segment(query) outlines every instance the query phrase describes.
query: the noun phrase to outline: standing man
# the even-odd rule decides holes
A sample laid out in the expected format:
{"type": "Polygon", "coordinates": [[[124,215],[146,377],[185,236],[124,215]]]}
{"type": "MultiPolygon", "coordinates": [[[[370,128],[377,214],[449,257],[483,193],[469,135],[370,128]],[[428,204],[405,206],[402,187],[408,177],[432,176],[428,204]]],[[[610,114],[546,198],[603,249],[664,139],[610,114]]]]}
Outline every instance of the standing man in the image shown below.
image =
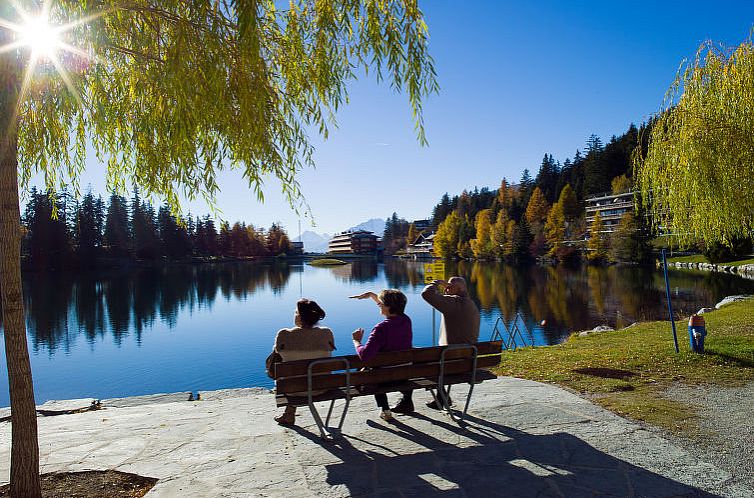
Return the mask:
{"type": "MultiPolygon", "coordinates": [[[[421,294],[422,298],[441,313],[439,345],[460,344],[473,344],[478,342],[480,322],[480,315],[477,307],[468,295],[466,282],[464,278],[455,275],[447,281],[441,280],[435,280],[424,288],[421,294]],[[438,288],[444,288],[444,293],[440,293],[438,288]]],[[[426,405],[434,409],[440,409],[434,400],[426,405]]],[[[452,404],[448,390],[448,403],[452,404]]]]}

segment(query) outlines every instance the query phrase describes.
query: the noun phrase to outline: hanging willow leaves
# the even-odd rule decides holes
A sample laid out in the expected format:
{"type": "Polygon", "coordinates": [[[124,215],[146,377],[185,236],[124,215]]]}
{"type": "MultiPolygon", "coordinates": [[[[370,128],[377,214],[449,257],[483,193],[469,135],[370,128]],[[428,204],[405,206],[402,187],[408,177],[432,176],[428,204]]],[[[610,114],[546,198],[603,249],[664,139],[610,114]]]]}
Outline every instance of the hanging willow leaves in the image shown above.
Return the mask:
{"type": "Polygon", "coordinates": [[[348,100],[347,83],[363,72],[372,71],[380,81],[384,76],[396,91],[405,91],[413,112],[418,139],[425,143],[421,105],[426,96],[438,90],[433,62],[428,53],[428,32],[416,0],[290,0],[287,10],[278,9],[276,0],[20,0],[0,2],[0,201],[0,287],[13,424],[10,473],[11,497],[41,497],[35,400],[25,330],[21,282],[18,186],[26,187],[34,174],[42,174],[50,192],[70,183],[75,194],[89,148],[106,165],[108,186],[122,192],[130,182],[148,196],[162,198],[177,213],[181,194],[190,199],[201,196],[213,207],[219,188],[216,175],[225,168],[238,169],[261,200],[265,177],[278,178],[291,205],[301,208],[302,193],[297,179],[301,169],[313,163],[309,131],[327,136],[328,128],[335,125],[335,112],[348,100]],[[60,55],[42,64],[13,34],[24,22],[22,13],[37,10],[44,4],[44,17],[63,31],[60,55]]]}
{"type": "Polygon", "coordinates": [[[738,237],[750,237],[754,224],[754,47],[751,38],[734,49],[724,49],[707,42],[700,47],[693,61],[682,65],[667,95],[663,110],[653,124],[646,155],[642,156],[639,148],[634,155],[636,174],[644,204],[650,211],[656,227],[677,235],[682,243],[700,241],[729,243],[738,237]]]}
{"type": "Polygon", "coordinates": [[[302,168],[313,164],[308,130],[327,136],[329,127],[336,125],[334,114],[348,99],[347,83],[363,71],[373,71],[378,79],[387,78],[396,91],[405,91],[412,109],[419,141],[425,143],[421,100],[438,89],[433,64],[427,50],[428,32],[416,0],[296,0],[280,11],[274,0],[199,1],[173,0],[103,0],[91,2],[64,0],[53,6],[50,17],[61,23],[93,17],[65,34],[66,42],[86,53],[88,57],[71,54],[61,64],[68,77],[44,67],[38,69],[19,109],[19,159],[24,187],[35,173],[42,172],[51,190],[75,181],[83,169],[87,143],[107,166],[107,184],[122,191],[127,181],[137,184],[148,195],[165,199],[175,211],[179,206],[179,193],[191,198],[202,196],[212,205],[218,192],[217,173],[224,168],[240,169],[250,188],[263,200],[263,179],[268,176],[279,178],[287,200],[300,208],[302,196],[297,176],[302,168]]]}

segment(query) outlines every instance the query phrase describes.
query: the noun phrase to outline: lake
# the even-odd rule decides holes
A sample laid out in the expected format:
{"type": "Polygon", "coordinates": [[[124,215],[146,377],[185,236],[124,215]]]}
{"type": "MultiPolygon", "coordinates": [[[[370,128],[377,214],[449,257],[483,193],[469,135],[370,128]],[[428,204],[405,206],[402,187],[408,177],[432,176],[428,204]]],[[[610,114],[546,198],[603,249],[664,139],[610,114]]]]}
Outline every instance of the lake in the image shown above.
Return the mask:
{"type": "MultiPolygon", "coordinates": [[[[29,344],[37,403],[52,399],[91,397],[99,399],[157,393],[273,385],[263,369],[277,329],[291,325],[296,300],[302,296],[316,300],[328,313],[323,323],[334,330],[338,354],[354,353],[350,335],[358,326],[368,330],[382,318],[372,300],[349,300],[346,296],[389,287],[401,289],[408,297],[407,313],[413,321],[415,346],[433,345],[433,312],[420,297],[424,279],[422,262],[389,259],[383,262],[359,261],[340,267],[318,268],[303,264],[230,263],[195,265],[171,265],[157,268],[102,272],[95,275],[47,274],[24,274],[24,286],[29,344]]],[[[529,266],[463,262],[448,265],[448,275],[458,274],[467,278],[472,296],[482,310],[481,340],[490,339],[495,322],[502,314],[510,327],[516,316],[524,341],[546,346],[563,341],[572,331],[590,329],[598,325],[622,327],[636,321],[667,319],[664,282],[661,271],[631,267],[579,268],[529,266]]],[[[671,270],[670,277],[674,310],[679,318],[717,302],[727,295],[754,293],[754,282],[734,275],[671,270]]],[[[0,407],[9,405],[5,351],[1,348],[0,407]]],[[[680,342],[684,342],[686,327],[679,323],[680,342]]]]}

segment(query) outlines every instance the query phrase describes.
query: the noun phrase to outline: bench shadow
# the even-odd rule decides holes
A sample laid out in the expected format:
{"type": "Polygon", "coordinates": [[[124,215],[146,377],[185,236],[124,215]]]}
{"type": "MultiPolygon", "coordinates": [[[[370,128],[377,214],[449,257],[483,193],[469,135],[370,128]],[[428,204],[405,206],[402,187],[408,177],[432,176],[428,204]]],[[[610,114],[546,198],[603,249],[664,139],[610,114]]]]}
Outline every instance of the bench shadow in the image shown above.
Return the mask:
{"type": "Polygon", "coordinates": [[[372,430],[358,436],[347,435],[328,441],[302,427],[290,427],[295,432],[311,441],[331,456],[320,463],[307,452],[303,457],[315,460],[303,463],[309,487],[314,493],[329,496],[339,489],[347,491],[347,496],[444,496],[487,497],[492,496],[539,497],[629,496],[644,497],[713,497],[718,496],[662,476],[609,455],[568,433],[534,435],[471,416],[467,417],[463,428],[451,422],[416,413],[412,418],[403,417],[388,424],[367,420],[367,426],[381,434],[368,437],[372,430]],[[433,433],[443,433],[442,440],[411,425],[411,418],[434,425],[433,433]]]}

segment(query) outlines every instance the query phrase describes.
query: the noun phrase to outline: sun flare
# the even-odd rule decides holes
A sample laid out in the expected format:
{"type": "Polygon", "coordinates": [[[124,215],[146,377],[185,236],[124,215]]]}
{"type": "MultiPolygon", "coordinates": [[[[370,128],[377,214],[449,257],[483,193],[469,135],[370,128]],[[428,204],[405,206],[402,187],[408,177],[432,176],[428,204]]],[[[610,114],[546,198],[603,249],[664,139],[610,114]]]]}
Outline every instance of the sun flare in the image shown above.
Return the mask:
{"type": "Polygon", "coordinates": [[[50,24],[46,17],[42,16],[27,19],[25,24],[21,26],[19,33],[19,41],[23,46],[27,46],[31,49],[33,58],[46,59],[52,60],[56,57],[56,53],[61,44],[58,28],[50,24]]]}

